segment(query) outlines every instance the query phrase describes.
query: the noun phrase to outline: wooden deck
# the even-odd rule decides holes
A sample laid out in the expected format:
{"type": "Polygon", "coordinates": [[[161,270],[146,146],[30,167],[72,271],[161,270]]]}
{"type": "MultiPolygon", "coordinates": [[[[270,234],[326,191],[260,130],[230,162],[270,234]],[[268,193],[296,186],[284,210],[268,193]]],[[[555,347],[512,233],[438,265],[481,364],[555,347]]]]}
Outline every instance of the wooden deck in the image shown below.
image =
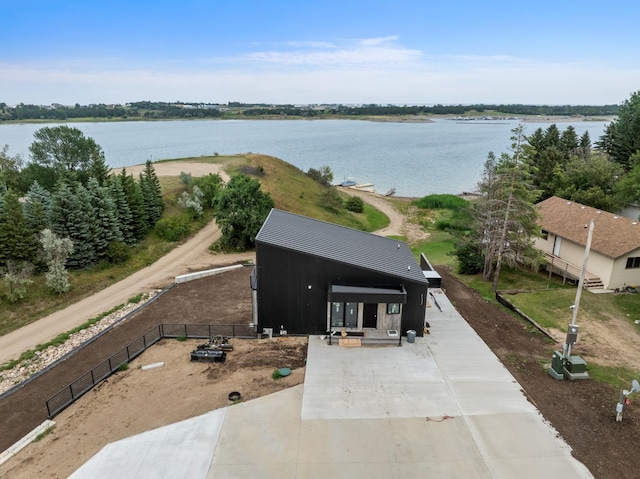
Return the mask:
{"type": "MultiPolygon", "coordinates": [[[[579,280],[581,272],[581,267],[574,265],[559,257],[543,251],[543,254],[547,262],[546,269],[550,274],[557,274],[563,278],[563,284],[568,280],[577,284],[579,280]]],[[[584,288],[602,288],[604,287],[600,277],[587,271],[586,270],[584,280],[584,288]]]]}

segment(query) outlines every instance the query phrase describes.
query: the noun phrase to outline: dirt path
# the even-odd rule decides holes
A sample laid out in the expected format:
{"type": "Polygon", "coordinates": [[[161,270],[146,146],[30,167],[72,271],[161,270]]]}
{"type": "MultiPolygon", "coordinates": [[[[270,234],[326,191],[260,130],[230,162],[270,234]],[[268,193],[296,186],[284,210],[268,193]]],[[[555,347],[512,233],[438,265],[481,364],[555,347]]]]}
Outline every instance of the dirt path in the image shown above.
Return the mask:
{"type": "Polygon", "coordinates": [[[347,194],[360,197],[364,201],[382,212],[389,218],[390,222],[387,227],[373,233],[382,236],[402,236],[406,237],[408,242],[414,242],[428,237],[428,233],[424,232],[420,225],[411,223],[407,221],[405,215],[398,211],[389,200],[384,197],[377,194],[365,191],[360,191],[352,188],[338,187],[339,190],[347,194]]]}
{"type": "MultiPolygon", "coordinates": [[[[16,358],[25,351],[32,349],[39,344],[45,343],[60,334],[70,330],[98,315],[128,301],[132,296],[159,288],[163,288],[173,282],[175,276],[190,272],[250,259],[255,256],[251,253],[236,255],[222,255],[212,254],[207,248],[220,237],[220,231],[216,224],[212,222],[187,241],[151,265],[99,292],[66,308],[41,319],[6,335],[0,336],[0,365],[16,358]]],[[[200,163],[169,162],[154,164],[157,176],[177,176],[181,171],[190,172],[193,176],[211,173],[220,173],[223,179],[228,178],[219,165],[200,163]]],[[[134,173],[143,167],[131,167],[126,171],[134,173]]]]}

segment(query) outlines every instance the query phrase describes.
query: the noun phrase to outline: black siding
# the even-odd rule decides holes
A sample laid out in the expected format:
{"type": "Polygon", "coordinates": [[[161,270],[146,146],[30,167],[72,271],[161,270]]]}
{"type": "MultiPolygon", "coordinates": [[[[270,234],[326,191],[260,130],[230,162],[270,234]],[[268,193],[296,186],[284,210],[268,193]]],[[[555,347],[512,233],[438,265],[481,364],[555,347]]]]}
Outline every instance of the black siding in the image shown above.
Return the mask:
{"type": "Polygon", "coordinates": [[[320,334],[325,332],[327,327],[327,300],[330,283],[358,286],[387,287],[397,288],[403,285],[407,292],[407,302],[403,307],[403,317],[402,332],[412,329],[422,336],[427,288],[426,282],[413,282],[405,278],[398,278],[354,266],[277,247],[259,242],[256,246],[256,275],[257,279],[259,331],[266,327],[278,332],[281,326],[291,334],[320,334]]]}

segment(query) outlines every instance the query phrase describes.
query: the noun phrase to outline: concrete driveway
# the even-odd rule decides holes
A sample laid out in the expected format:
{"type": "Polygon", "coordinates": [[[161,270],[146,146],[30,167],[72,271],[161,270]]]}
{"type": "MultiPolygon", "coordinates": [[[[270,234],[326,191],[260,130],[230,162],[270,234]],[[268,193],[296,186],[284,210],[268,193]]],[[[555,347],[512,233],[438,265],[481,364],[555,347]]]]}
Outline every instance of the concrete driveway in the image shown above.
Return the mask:
{"type": "Polygon", "coordinates": [[[305,384],[248,402],[213,411],[205,415],[109,444],[70,477],[75,478],[278,478],[333,479],[344,478],[495,478],[546,479],[550,477],[591,478],[589,471],[571,456],[571,450],[525,397],[520,386],[468,324],[460,317],[441,291],[434,290],[442,312],[433,307],[427,311],[432,333],[402,346],[347,348],[329,344],[317,337],[310,337],[305,384]]]}

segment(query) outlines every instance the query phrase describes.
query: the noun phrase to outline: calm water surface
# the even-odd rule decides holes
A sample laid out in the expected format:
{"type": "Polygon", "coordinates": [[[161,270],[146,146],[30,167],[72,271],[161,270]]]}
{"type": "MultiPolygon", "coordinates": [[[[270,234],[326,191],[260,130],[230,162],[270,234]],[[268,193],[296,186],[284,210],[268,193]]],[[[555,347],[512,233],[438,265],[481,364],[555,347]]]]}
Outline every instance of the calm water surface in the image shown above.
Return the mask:
{"type": "MultiPolygon", "coordinates": [[[[431,123],[394,123],[353,120],[278,120],[211,120],[93,123],[68,123],[96,141],[103,148],[108,165],[119,168],[156,160],[219,154],[258,153],[276,156],[305,171],[326,165],[330,167],[337,183],[348,177],[362,183],[374,183],[376,191],[384,193],[394,186],[398,196],[422,196],[433,193],[458,193],[474,190],[479,179],[488,153],[509,152],[511,131],[519,123],[515,121],[493,122],[459,122],[439,119],[431,123]]],[[[8,143],[10,155],[21,154],[27,160],[34,132],[48,124],[0,124],[0,147],[8,143]]],[[[560,131],[572,124],[579,136],[588,130],[593,143],[602,135],[606,122],[557,123],[560,131]]],[[[539,127],[546,129],[550,123],[526,123],[525,134],[531,134],[539,127]]]]}

